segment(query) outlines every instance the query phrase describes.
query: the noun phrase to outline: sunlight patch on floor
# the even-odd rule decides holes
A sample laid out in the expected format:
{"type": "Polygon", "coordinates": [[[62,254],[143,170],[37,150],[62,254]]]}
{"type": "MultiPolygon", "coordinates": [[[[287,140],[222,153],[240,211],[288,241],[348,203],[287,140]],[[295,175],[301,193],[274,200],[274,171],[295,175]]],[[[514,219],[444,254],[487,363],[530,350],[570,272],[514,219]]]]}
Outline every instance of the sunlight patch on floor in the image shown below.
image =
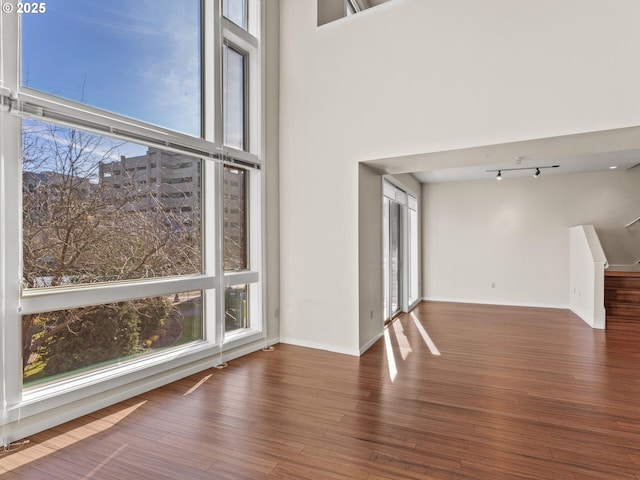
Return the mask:
{"type": "Polygon", "coordinates": [[[396,337],[397,343],[399,347],[401,356],[403,360],[406,360],[409,355],[412,351],[408,339],[404,333],[403,327],[400,321],[394,321],[392,324],[396,337]]]}
{"type": "Polygon", "coordinates": [[[212,373],[203,378],[192,387],[186,392],[182,396],[187,396],[191,394],[195,391],[212,377],[212,373]]]}
{"type": "Polygon", "coordinates": [[[394,381],[398,373],[393,349],[388,328],[387,327],[384,331],[385,345],[386,355],[388,363],[389,375],[392,382],[394,381]]]}
{"type": "Polygon", "coordinates": [[[429,349],[432,355],[437,356],[442,356],[439,350],[428,334],[427,332],[415,314],[415,313],[411,312],[411,317],[416,327],[420,333],[425,343],[429,349]]]}
{"type": "Polygon", "coordinates": [[[0,464],[0,473],[11,472],[57,452],[62,449],[83,441],[97,434],[107,430],[120,421],[128,416],[146,403],[146,400],[105,416],[72,430],[65,431],[59,435],[52,437],[41,443],[37,444],[26,445],[22,448],[12,452],[7,457],[0,457],[2,461],[0,464]]]}

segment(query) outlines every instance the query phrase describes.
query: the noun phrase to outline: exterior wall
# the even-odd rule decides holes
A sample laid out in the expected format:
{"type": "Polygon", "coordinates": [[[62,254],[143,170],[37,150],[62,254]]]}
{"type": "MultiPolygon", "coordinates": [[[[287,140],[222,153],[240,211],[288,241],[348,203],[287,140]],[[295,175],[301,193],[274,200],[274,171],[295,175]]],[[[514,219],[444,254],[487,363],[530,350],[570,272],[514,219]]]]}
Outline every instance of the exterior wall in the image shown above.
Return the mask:
{"type": "Polygon", "coordinates": [[[99,172],[100,182],[121,192],[128,190],[137,194],[137,201],[133,207],[139,211],[154,211],[159,208],[176,213],[183,212],[192,212],[199,209],[201,194],[201,183],[200,160],[185,155],[166,152],[153,148],[149,148],[146,155],[131,157],[121,157],[120,161],[100,164],[99,172]]]}
{"type": "MultiPolygon", "coordinates": [[[[369,160],[640,125],[640,97],[637,93],[640,69],[634,60],[640,36],[635,20],[640,14],[640,1],[622,0],[614,6],[603,0],[551,0],[515,2],[504,0],[397,0],[317,28],[316,0],[281,0],[280,147],[281,332],[283,340],[348,353],[359,353],[359,278],[358,163],[369,160]]],[[[566,296],[547,295],[545,302],[567,305],[566,296]]]]}

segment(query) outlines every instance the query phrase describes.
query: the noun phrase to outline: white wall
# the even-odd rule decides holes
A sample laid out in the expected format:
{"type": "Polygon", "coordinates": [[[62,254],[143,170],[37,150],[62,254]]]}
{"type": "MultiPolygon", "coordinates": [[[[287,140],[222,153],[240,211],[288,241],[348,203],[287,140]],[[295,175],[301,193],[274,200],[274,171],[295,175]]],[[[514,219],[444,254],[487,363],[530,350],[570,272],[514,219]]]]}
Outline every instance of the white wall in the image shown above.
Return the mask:
{"type": "Polygon", "coordinates": [[[640,167],[627,171],[550,176],[507,178],[501,181],[487,180],[423,185],[422,202],[423,236],[423,295],[429,299],[499,304],[545,306],[567,308],[569,304],[569,227],[582,224],[594,225],[610,263],[632,263],[640,246],[623,226],[640,211],[640,167]]]}
{"type": "MultiPolygon", "coordinates": [[[[640,2],[631,0],[612,2],[603,0],[483,0],[396,0],[318,28],[316,24],[316,0],[282,0],[280,93],[281,337],[285,341],[356,354],[359,346],[358,161],[640,125],[639,64],[635,61],[640,35],[636,20],[640,15],[640,2]]],[[[545,302],[565,305],[567,299],[548,293],[545,302]]]]}
{"type": "Polygon", "coordinates": [[[382,176],[369,167],[361,164],[359,168],[359,183],[358,187],[359,197],[359,248],[358,252],[359,266],[359,351],[361,354],[378,339],[383,331],[384,320],[383,289],[383,236],[382,213],[383,197],[382,176]]]}
{"type": "Polygon", "coordinates": [[[604,306],[604,273],[607,262],[596,232],[592,225],[579,225],[569,229],[570,244],[569,249],[569,274],[570,280],[569,287],[569,308],[592,327],[602,329],[606,327],[606,312],[604,306]]]}
{"type": "Polygon", "coordinates": [[[265,94],[264,117],[265,141],[265,210],[264,237],[266,242],[265,253],[265,284],[266,293],[264,314],[267,330],[267,342],[271,344],[279,341],[280,289],[280,278],[279,269],[280,265],[279,190],[279,54],[280,50],[279,25],[280,13],[279,6],[280,0],[268,0],[268,6],[265,10],[264,54],[265,94]]]}

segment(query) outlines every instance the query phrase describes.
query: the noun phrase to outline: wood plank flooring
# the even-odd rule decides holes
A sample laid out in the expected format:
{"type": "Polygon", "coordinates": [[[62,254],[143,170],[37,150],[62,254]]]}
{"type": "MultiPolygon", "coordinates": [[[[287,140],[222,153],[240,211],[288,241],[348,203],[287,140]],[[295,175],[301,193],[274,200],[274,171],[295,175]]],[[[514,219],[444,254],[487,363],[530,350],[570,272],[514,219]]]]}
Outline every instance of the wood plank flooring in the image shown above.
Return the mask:
{"type": "Polygon", "coordinates": [[[424,302],[411,314],[401,316],[388,327],[386,336],[360,358],[280,344],[271,352],[261,351],[232,361],[226,369],[206,371],[32,437],[29,445],[0,459],[0,476],[3,480],[76,479],[134,480],[217,479],[340,479],[387,480],[393,479],[488,480],[517,479],[590,480],[640,480],[640,333],[593,330],[569,311],[561,310],[424,302]]]}

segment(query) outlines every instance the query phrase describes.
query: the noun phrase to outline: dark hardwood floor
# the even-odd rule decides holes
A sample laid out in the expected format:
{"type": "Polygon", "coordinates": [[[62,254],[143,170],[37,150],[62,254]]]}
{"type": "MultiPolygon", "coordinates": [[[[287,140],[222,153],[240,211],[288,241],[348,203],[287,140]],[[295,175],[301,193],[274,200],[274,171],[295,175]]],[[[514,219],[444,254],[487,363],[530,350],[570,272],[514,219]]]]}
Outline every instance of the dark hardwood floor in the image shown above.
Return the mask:
{"type": "Polygon", "coordinates": [[[230,362],[226,369],[206,371],[32,437],[29,445],[0,459],[1,479],[104,479],[108,480],[151,479],[445,479],[468,480],[534,479],[573,480],[640,480],[640,332],[593,330],[569,311],[429,302],[422,304],[411,314],[401,316],[388,327],[387,335],[360,358],[280,344],[271,352],[261,351],[230,362]]]}

